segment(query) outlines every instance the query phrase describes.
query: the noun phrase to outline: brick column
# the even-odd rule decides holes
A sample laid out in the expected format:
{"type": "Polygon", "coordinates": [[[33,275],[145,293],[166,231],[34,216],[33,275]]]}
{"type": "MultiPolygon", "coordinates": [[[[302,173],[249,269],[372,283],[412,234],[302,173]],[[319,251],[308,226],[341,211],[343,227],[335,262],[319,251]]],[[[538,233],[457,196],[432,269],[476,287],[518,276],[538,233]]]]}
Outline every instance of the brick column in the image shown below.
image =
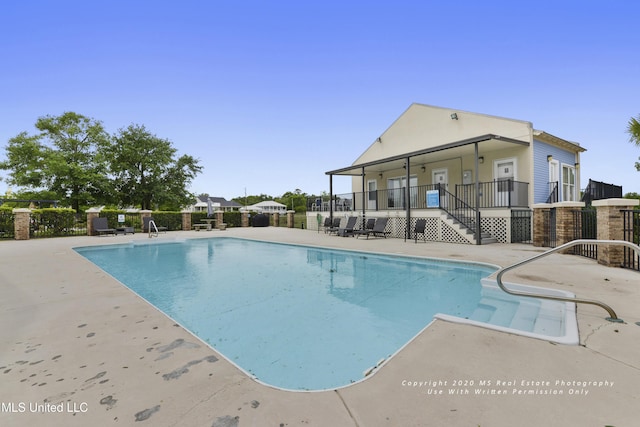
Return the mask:
{"type": "Polygon", "coordinates": [[[545,219],[551,209],[552,205],[544,203],[545,204],[537,204],[533,205],[533,246],[542,247],[544,243],[546,237],[549,233],[548,225],[545,219]]]}
{"type": "Polygon", "coordinates": [[[244,227],[249,227],[249,213],[245,211],[244,211],[242,212],[241,213],[241,226],[244,227]]]}
{"type": "Polygon", "coordinates": [[[14,215],[14,240],[28,240],[30,237],[30,216],[31,210],[26,208],[18,208],[11,210],[14,215]]]}
{"type": "Polygon", "coordinates": [[[275,212],[273,215],[273,225],[277,227],[278,225],[279,227],[279,219],[280,215],[279,212],[275,212]]]}
{"type": "Polygon", "coordinates": [[[222,230],[226,229],[226,224],[224,224],[224,215],[223,217],[224,212],[220,210],[216,211],[215,210],[216,224],[216,228],[222,230]]]}
{"type": "Polygon", "coordinates": [[[294,210],[291,210],[287,211],[287,227],[290,228],[294,228],[294,216],[295,212],[294,210]]]}
{"type": "MultiPolygon", "coordinates": [[[[575,240],[575,235],[576,227],[574,215],[573,211],[580,210],[585,206],[585,202],[561,202],[553,204],[556,209],[556,240],[557,246],[559,246],[570,241],[575,240]]],[[[567,251],[572,251],[572,248],[567,251]]]]}
{"type": "Polygon", "coordinates": [[[182,230],[185,231],[190,231],[192,226],[191,221],[191,212],[189,211],[183,211],[181,212],[182,216],[182,230]]]}
{"type": "Polygon", "coordinates": [[[91,208],[86,211],[87,219],[87,234],[88,236],[92,236],[94,235],[93,224],[93,219],[99,217],[99,210],[98,210],[94,208],[91,208]]]}
{"type": "MultiPolygon", "coordinates": [[[[593,201],[592,205],[597,209],[597,236],[598,240],[624,240],[623,227],[623,216],[620,211],[626,209],[635,209],[640,203],[640,201],[631,199],[621,199],[608,199],[593,201]]],[[[598,263],[608,266],[614,267],[618,267],[623,263],[624,251],[624,247],[620,245],[600,245],[598,248],[598,263]]]]}

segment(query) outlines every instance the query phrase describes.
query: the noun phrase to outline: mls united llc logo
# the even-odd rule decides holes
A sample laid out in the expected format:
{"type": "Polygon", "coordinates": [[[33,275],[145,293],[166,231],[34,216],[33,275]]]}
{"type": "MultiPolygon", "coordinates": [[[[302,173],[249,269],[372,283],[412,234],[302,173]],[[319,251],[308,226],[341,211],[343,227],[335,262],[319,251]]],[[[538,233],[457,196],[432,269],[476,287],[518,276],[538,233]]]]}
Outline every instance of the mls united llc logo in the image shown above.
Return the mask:
{"type": "Polygon", "coordinates": [[[48,403],[24,402],[0,402],[0,412],[5,413],[69,413],[73,414],[78,413],[84,413],[88,411],[88,405],[85,401],[80,403],[74,402],[64,402],[56,404],[48,403]]]}

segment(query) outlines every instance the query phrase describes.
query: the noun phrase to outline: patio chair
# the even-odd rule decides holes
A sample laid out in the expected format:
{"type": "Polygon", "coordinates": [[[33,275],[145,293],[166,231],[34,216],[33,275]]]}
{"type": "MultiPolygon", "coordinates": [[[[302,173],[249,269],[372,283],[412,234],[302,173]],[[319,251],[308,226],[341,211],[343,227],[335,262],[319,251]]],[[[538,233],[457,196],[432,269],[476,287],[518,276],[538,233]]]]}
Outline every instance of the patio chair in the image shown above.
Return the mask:
{"type": "Polygon", "coordinates": [[[353,233],[356,237],[357,238],[361,235],[366,235],[371,232],[375,224],[375,218],[368,218],[364,228],[360,230],[354,230],[353,233]]]}
{"type": "Polygon", "coordinates": [[[168,228],[164,226],[158,226],[153,217],[144,217],[143,220],[143,233],[148,233],[149,231],[149,225],[151,221],[155,221],[154,222],[156,226],[152,231],[156,231],[156,228],[158,232],[165,232],[169,229],[168,228]]]}
{"type": "Polygon", "coordinates": [[[332,225],[332,221],[331,217],[326,217],[322,226],[324,230],[325,233],[327,233],[329,229],[330,229],[332,225]]]}
{"type": "Polygon", "coordinates": [[[388,222],[388,218],[378,218],[375,222],[374,226],[370,231],[366,233],[367,239],[368,239],[370,234],[376,237],[381,236],[385,238],[386,238],[387,234],[390,234],[390,232],[385,231],[386,226],[388,222]]]}
{"type": "Polygon", "coordinates": [[[418,234],[422,234],[424,240],[426,243],[426,236],[425,232],[426,226],[426,219],[417,219],[416,222],[414,230],[415,243],[417,243],[418,235],[418,234]]]}
{"type": "Polygon", "coordinates": [[[115,235],[116,230],[108,227],[108,221],[106,217],[96,217],[92,219],[92,225],[94,234],[98,234],[100,236],[104,234],[111,234],[115,235]]]}
{"type": "Polygon", "coordinates": [[[344,228],[340,228],[337,233],[338,235],[343,237],[352,236],[354,235],[354,229],[357,221],[357,217],[353,216],[352,216],[348,218],[347,223],[344,228]]]}
{"type": "Polygon", "coordinates": [[[338,232],[340,228],[341,218],[337,217],[334,217],[333,220],[331,227],[329,227],[328,232],[331,233],[335,232],[336,233],[338,232]]]}

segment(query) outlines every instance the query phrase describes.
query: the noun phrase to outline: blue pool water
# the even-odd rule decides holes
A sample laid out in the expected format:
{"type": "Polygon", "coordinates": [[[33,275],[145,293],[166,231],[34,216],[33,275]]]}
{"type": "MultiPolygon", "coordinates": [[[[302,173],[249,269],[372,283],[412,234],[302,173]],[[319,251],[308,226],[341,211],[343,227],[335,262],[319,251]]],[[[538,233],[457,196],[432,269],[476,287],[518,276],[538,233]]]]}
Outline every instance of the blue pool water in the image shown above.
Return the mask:
{"type": "Polygon", "coordinates": [[[537,300],[529,300],[524,307],[514,298],[481,285],[481,280],[497,269],[488,265],[384,256],[358,252],[340,251],[229,238],[213,238],[158,244],[126,244],[81,248],[77,251],[205,341],[241,368],[263,382],[278,387],[295,390],[314,390],[336,388],[362,379],[364,371],[393,354],[429,324],[437,313],[510,327],[516,321],[533,331],[537,300]],[[523,311],[534,320],[514,319],[514,313],[523,311]]]}

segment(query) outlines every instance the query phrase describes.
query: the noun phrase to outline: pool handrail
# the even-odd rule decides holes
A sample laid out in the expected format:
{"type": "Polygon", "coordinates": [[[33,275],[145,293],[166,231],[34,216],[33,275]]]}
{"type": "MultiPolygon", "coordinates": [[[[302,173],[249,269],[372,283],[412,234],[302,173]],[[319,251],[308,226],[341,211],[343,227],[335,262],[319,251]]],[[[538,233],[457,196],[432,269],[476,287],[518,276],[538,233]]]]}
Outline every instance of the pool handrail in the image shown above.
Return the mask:
{"type": "Polygon", "coordinates": [[[542,253],[500,269],[497,274],[496,279],[498,286],[505,292],[512,295],[545,299],[569,302],[595,305],[604,309],[608,312],[610,317],[605,319],[614,322],[623,322],[623,320],[618,318],[615,312],[611,307],[604,303],[596,300],[555,296],[515,291],[507,289],[502,281],[502,277],[506,272],[551,254],[557,252],[576,246],[585,244],[590,245],[622,245],[633,249],[640,258],[640,246],[628,241],[618,240],[605,240],[577,239],[548,250],[542,253]]]}
{"type": "Polygon", "coordinates": [[[159,232],[154,220],[149,220],[148,227],[148,237],[150,238],[154,237],[158,237],[159,233],[159,232]],[[152,235],[152,225],[154,230],[155,228],[155,235],[152,235]]]}

